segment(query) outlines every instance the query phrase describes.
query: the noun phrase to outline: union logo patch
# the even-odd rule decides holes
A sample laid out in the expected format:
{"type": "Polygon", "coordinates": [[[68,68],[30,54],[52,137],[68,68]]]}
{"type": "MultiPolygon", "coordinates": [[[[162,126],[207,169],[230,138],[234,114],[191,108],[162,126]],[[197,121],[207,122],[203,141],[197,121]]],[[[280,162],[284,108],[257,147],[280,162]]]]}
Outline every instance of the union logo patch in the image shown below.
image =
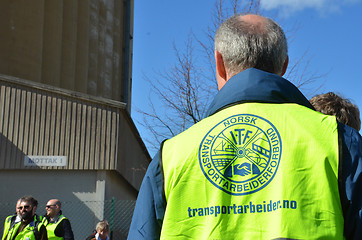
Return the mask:
{"type": "Polygon", "coordinates": [[[227,118],[215,125],[205,136],[200,144],[199,155],[199,162],[202,170],[207,179],[215,186],[223,191],[232,195],[244,195],[253,193],[259,191],[270,183],[276,174],[279,164],[282,152],[282,143],[279,133],[273,124],[264,118],[256,115],[246,114],[239,114],[227,118]]]}

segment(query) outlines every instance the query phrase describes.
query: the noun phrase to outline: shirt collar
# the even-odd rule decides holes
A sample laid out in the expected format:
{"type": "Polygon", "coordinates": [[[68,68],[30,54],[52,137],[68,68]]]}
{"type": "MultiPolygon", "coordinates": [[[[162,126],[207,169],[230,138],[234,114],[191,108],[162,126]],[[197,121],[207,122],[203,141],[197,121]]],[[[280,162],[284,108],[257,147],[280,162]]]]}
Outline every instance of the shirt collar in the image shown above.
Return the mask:
{"type": "Polygon", "coordinates": [[[59,219],[62,214],[62,213],[60,210],[59,213],[55,216],[53,217],[55,218],[50,218],[50,222],[53,223],[57,223],[59,219]]]}
{"type": "MultiPolygon", "coordinates": [[[[101,240],[98,233],[96,233],[95,237],[97,240],[101,240]]],[[[109,240],[109,236],[108,237],[107,235],[106,240],[109,240]]]]}
{"type": "Polygon", "coordinates": [[[237,103],[250,102],[277,103],[294,103],[305,106],[309,108],[314,109],[312,106],[302,93],[289,81],[277,75],[252,68],[249,68],[230,78],[220,91],[219,91],[210,105],[205,117],[209,116],[226,107],[237,103]]]}

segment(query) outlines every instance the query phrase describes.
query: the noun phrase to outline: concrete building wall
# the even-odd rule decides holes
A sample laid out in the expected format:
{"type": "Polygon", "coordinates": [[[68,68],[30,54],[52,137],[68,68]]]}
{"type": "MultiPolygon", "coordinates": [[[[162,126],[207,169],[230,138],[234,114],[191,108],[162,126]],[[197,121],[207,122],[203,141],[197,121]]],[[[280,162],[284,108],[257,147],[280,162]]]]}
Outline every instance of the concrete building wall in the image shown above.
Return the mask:
{"type": "MultiPolygon", "coordinates": [[[[121,200],[136,200],[136,190],[131,187],[114,171],[86,171],[64,170],[55,170],[51,171],[45,170],[2,170],[0,173],[0,181],[7,184],[0,184],[0,214],[0,219],[4,220],[9,215],[15,212],[15,204],[18,199],[25,195],[31,195],[39,201],[39,206],[36,214],[41,215],[45,214],[45,205],[49,199],[58,198],[62,203],[63,214],[70,219],[76,239],[84,239],[88,233],[90,234],[98,221],[109,218],[111,209],[105,205],[111,206],[112,199],[121,200]]],[[[112,208],[116,215],[120,212],[132,212],[127,208],[122,209],[122,205],[119,204],[112,208]]],[[[117,222],[114,227],[117,229],[117,222]]]]}
{"type": "Polygon", "coordinates": [[[0,5],[0,73],[57,87],[124,102],[128,104],[127,109],[130,110],[131,92],[131,81],[133,17],[133,0],[109,0],[105,1],[93,0],[66,0],[62,1],[56,0],[52,1],[44,0],[35,1],[19,0],[1,0],[0,5]]]}
{"type": "MultiPolygon", "coordinates": [[[[31,195],[40,202],[36,214],[41,215],[45,214],[45,205],[48,200],[54,198],[58,198],[63,204],[63,213],[69,218],[73,224],[73,231],[78,237],[85,234],[86,231],[91,231],[91,227],[87,229],[79,229],[76,223],[80,222],[86,226],[94,226],[93,216],[98,213],[102,209],[91,208],[85,204],[79,204],[84,198],[88,201],[95,201],[97,176],[96,172],[86,171],[59,171],[25,170],[19,171],[8,170],[6,171],[0,171],[0,181],[7,184],[0,184],[1,192],[7,194],[0,194],[0,203],[10,203],[10,206],[1,205],[0,215],[0,219],[3,219],[14,212],[17,199],[25,195],[31,195]]],[[[82,239],[77,237],[74,239],[82,239]]]]}
{"type": "Polygon", "coordinates": [[[136,200],[137,196],[137,191],[129,185],[119,172],[115,171],[106,171],[107,175],[106,174],[105,189],[105,199],[113,199],[111,198],[126,200],[136,200]]]}
{"type": "Polygon", "coordinates": [[[23,195],[32,194],[39,202],[38,214],[44,214],[46,201],[52,198],[59,198],[63,204],[64,213],[71,221],[76,239],[83,239],[92,232],[96,223],[104,218],[110,219],[115,239],[124,239],[127,234],[136,196],[150,159],[147,151],[130,116],[131,103],[133,10],[133,0],[73,0],[53,1],[0,0],[0,181],[0,221],[14,212],[16,200],[23,195]],[[66,165],[27,165],[25,160],[31,155],[43,159],[60,156],[66,159],[66,165]]]}
{"type": "Polygon", "coordinates": [[[88,201],[92,201],[96,200],[95,194],[96,192],[96,188],[97,176],[96,171],[63,171],[55,170],[57,171],[35,170],[0,170],[0,181],[7,184],[1,184],[1,192],[5,193],[7,194],[0,194],[0,202],[6,202],[10,201],[15,203],[18,198],[24,195],[32,195],[40,202],[44,202],[51,198],[58,198],[64,201],[79,201],[85,193],[88,197],[88,201]]]}

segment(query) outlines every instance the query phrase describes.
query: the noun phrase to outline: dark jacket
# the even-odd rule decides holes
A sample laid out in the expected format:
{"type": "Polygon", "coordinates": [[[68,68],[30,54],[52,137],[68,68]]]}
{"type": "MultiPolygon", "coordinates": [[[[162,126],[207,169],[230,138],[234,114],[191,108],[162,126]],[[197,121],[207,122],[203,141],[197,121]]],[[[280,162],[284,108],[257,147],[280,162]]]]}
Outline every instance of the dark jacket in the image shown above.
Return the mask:
{"type": "MultiPolygon", "coordinates": [[[[62,215],[62,211],[59,212],[59,216],[55,218],[56,219],[50,220],[49,217],[44,216],[46,217],[46,221],[49,223],[55,223],[60,220],[61,221],[57,227],[56,228],[54,232],[56,236],[65,238],[63,239],[66,240],[74,240],[74,235],[71,226],[70,222],[67,218],[59,219],[60,218],[58,217],[62,215]]],[[[46,226],[47,224],[47,223],[45,224],[46,226]]]]}
{"type": "MultiPolygon", "coordinates": [[[[207,117],[220,110],[236,104],[241,104],[247,102],[273,103],[277,104],[284,103],[295,103],[313,109],[310,103],[296,87],[282,77],[255,69],[248,69],[231,78],[218,93],[211,104],[207,113],[207,117]]],[[[338,127],[340,139],[340,150],[342,154],[339,169],[339,189],[345,224],[344,225],[344,234],[347,239],[360,239],[362,235],[362,214],[359,214],[362,208],[362,139],[359,133],[354,129],[338,122],[338,127]]],[[[160,235],[166,204],[163,200],[163,194],[162,185],[163,181],[159,161],[159,153],[157,153],[150,164],[143,180],[137,201],[128,237],[128,239],[158,239],[160,235]]]]}

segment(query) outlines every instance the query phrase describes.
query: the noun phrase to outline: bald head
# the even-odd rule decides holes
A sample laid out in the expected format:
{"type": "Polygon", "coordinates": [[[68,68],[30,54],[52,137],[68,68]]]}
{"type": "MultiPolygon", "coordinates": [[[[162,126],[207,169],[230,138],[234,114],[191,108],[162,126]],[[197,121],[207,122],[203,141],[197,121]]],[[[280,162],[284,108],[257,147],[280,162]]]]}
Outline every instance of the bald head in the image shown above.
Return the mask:
{"type": "Polygon", "coordinates": [[[51,199],[47,202],[53,205],[59,205],[57,206],[61,207],[61,202],[57,199],[51,199]]]}
{"type": "Polygon", "coordinates": [[[242,22],[247,23],[246,27],[250,27],[250,31],[252,32],[253,31],[256,33],[263,34],[261,33],[265,32],[265,28],[267,20],[267,19],[258,15],[254,15],[250,14],[248,15],[243,15],[236,17],[242,22]]]}
{"type": "Polygon", "coordinates": [[[247,14],[245,15],[239,15],[239,18],[243,19],[244,21],[257,22],[265,22],[265,17],[259,16],[261,15],[251,14],[247,14]]]}
{"type": "Polygon", "coordinates": [[[47,216],[51,218],[51,219],[57,216],[57,214],[58,216],[61,209],[61,202],[57,199],[52,199],[48,201],[46,207],[47,216]]]}
{"type": "Polygon", "coordinates": [[[286,69],[285,63],[288,59],[287,52],[287,41],[284,33],[280,26],[271,19],[257,15],[234,15],[221,24],[215,35],[215,52],[220,54],[222,60],[225,66],[225,70],[228,75],[228,78],[248,68],[255,68],[279,75],[283,75],[286,69]]]}

